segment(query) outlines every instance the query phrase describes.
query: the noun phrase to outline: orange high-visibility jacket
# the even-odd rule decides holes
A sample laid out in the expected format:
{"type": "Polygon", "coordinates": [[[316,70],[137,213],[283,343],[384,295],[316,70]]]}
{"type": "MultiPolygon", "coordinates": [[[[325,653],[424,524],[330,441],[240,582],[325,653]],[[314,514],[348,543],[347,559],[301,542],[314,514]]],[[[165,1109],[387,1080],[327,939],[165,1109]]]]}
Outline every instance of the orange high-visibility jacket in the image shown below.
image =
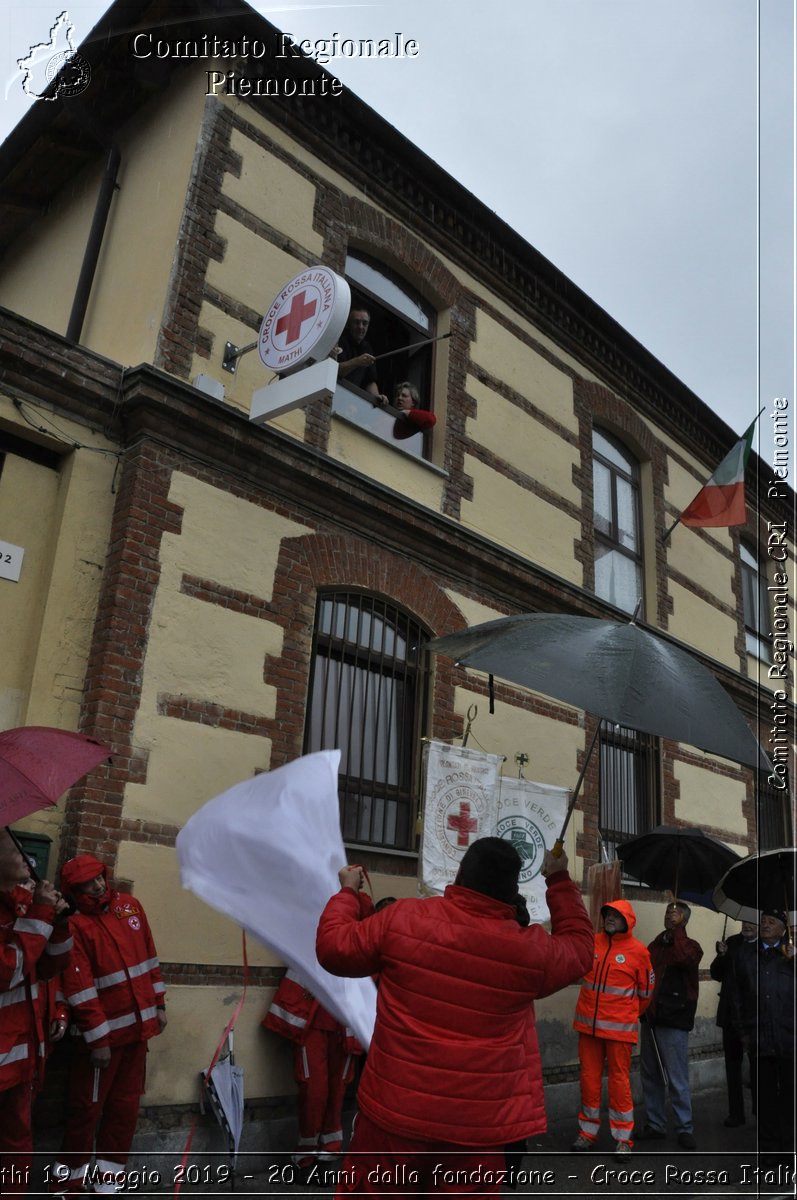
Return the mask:
{"type": "Polygon", "coordinates": [[[639,1018],[650,1003],[653,994],[654,976],[650,956],[645,945],[631,935],[637,921],[631,904],[624,900],[617,900],[605,905],[618,911],[627,921],[628,931],[610,936],[603,931],[596,934],[593,969],[584,977],[576,1008],[573,1028],[580,1033],[606,1039],[637,1043],[639,1018]]]}

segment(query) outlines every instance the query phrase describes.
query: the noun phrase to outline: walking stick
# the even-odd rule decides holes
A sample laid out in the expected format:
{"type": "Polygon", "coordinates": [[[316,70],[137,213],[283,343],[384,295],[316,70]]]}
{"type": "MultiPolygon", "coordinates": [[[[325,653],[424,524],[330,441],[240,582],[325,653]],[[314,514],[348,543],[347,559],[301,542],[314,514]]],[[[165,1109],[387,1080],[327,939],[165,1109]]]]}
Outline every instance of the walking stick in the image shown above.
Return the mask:
{"type": "Polygon", "coordinates": [[[669,1087],[669,1077],[662,1059],[655,1035],[655,1031],[653,1027],[649,1026],[651,1037],[660,1074],[665,1087],[669,1087]]]}

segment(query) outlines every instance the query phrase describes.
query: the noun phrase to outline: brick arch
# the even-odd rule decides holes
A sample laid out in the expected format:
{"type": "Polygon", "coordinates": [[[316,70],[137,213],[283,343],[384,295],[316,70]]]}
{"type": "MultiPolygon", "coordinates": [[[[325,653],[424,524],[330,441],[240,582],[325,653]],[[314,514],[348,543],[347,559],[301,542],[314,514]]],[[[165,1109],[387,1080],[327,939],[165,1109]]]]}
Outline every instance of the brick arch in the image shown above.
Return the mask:
{"type": "MultiPolygon", "coordinates": [[[[272,769],[293,759],[302,753],[317,593],[326,587],[355,588],[385,596],[411,613],[433,635],[452,632],[467,625],[463,615],[431,574],[417,565],[358,537],[332,533],[304,535],[283,540],[276,568],[270,616],[283,630],[282,653],[266,657],[264,679],[277,688],[276,713],[272,734],[272,769]]],[[[450,739],[462,734],[463,722],[453,711],[455,667],[445,659],[435,663],[432,731],[435,737],[450,739]]]]}

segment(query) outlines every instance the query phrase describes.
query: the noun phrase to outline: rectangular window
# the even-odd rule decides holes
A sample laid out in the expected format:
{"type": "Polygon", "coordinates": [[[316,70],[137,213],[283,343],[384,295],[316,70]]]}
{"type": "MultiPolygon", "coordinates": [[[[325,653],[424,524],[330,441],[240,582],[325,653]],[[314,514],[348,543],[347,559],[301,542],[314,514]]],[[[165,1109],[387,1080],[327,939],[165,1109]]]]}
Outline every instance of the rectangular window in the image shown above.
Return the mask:
{"type": "Polygon", "coordinates": [[[614,858],[617,845],[650,830],[660,823],[659,746],[657,737],[615,724],[601,723],[599,782],[599,830],[610,861],[614,858]]]}
{"type": "Polygon", "coordinates": [[[422,665],[424,635],[417,623],[385,600],[355,593],[332,593],[319,598],[316,620],[315,645],[304,751],[341,748],[339,787],[343,838],[346,842],[406,850],[414,848],[417,807],[417,752],[425,718],[425,672],[422,665]]]}
{"type": "Polygon", "coordinates": [[[766,572],[760,563],[754,550],[742,542],[740,546],[740,554],[746,647],[747,652],[767,662],[771,661],[771,648],[772,634],[769,610],[769,597],[766,572]]]}
{"type": "Polygon", "coordinates": [[[644,599],[639,502],[639,467],[632,455],[615,439],[596,428],[593,432],[593,504],[595,559],[595,594],[627,612],[634,612],[639,601],[644,599]]]}
{"type": "Polygon", "coordinates": [[[761,851],[789,846],[792,842],[792,811],[791,794],[788,773],[784,777],[786,787],[776,788],[769,781],[768,772],[760,772],[756,779],[756,813],[758,850],[761,851]]]}
{"type": "MultiPolygon", "coordinates": [[[[384,265],[359,254],[350,254],[346,261],[346,276],[352,290],[351,313],[365,311],[369,319],[364,340],[377,361],[372,365],[375,385],[394,407],[400,384],[408,384],[417,392],[417,408],[432,411],[434,344],[413,347],[436,337],[436,312],[413,287],[384,265]]],[[[376,397],[362,378],[362,370],[354,370],[347,376],[339,376],[332,411],[386,441],[402,452],[417,458],[429,458],[431,451],[431,432],[412,432],[413,427],[390,411],[376,405],[376,397]]],[[[351,346],[348,325],[341,343],[351,346]]]]}

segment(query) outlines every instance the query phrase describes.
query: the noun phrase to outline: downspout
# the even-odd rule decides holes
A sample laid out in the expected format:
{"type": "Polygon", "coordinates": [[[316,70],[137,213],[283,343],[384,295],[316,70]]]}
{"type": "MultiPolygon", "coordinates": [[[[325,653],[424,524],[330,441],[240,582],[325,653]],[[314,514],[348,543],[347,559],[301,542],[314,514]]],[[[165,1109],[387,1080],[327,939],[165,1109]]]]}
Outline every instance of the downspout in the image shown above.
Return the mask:
{"type": "Polygon", "coordinates": [[[108,153],[104,175],[102,179],[80,271],[66,334],[66,338],[75,343],[79,342],[83,327],[88,304],[114,192],[117,186],[117,178],[122,155],[116,145],[112,145],[108,153]]]}

